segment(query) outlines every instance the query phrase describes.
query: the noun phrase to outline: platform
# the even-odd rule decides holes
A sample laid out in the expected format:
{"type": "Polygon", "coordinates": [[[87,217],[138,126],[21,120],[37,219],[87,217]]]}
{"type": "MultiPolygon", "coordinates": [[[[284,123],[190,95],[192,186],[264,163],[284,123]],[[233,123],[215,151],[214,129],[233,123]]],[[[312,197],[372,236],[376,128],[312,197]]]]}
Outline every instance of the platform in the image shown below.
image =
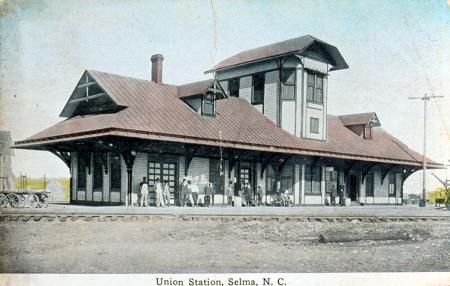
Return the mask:
{"type": "Polygon", "coordinates": [[[316,206],[294,207],[268,207],[264,206],[256,207],[231,207],[227,206],[203,207],[138,207],[110,206],[87,206],[63,204],[49,204],[48,208],[4,208],[0,209],[0,214],[31,214],[76,215],[146,215],[205,216],[272,216],[295,217],[402,217],[448,217],[450,220],[450,212],[444,207],[440,207],[430,206],[423,208],[416,206],[354,206],[340,207],[316,206]]]}

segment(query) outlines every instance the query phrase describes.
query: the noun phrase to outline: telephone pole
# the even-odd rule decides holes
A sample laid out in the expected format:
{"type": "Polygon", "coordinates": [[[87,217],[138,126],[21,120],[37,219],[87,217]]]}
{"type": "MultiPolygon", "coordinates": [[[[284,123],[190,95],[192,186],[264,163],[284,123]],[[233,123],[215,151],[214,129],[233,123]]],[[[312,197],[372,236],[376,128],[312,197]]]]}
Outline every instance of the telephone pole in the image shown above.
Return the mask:
{"type": "Polygon", "coordinates": [[[427,166],[426,147],[427,125],[427,102],[432,98],[441,98],[445,96],[427,96],[427,94],[426,94],[422,97],[410,97],[407,99],[422,100],[424,103],[424,125],[423,146],[423,170],[422,191],[422,198],[419,204],[420,207],[425,207],[426,205],[426,172],[427,166]]]}

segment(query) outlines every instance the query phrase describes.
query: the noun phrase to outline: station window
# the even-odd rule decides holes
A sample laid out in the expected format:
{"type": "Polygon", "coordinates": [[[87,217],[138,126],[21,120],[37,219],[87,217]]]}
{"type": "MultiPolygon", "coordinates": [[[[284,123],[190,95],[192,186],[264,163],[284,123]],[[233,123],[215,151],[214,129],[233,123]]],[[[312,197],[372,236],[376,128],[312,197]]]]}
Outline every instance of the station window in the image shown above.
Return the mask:
{"type": "Polygon", "coordinates": [[[209,159],[209,179],[213,186],[216,195],[217,194],[223,194],[223,190],[225,185],[224,168],[225,167],[224,162],[223,160],[222,163],[222,167],[221,169],[220,162],[222,162],[218,159],[211,159],[213,158],[209,159]]]}
{"type": "Polygon", "coordinates": [[[395,197],[396,195],[395,173],[391,173],[390,175],[389,173],[389,181],[388,192],[389,196],[391,196],[395,197]]]}
{"type": "Polygon", "coordinates": [[[77,186],[79,191],[83,191],[86,190],[86,166],[87,168],[86,162],[82,156],[82,155],[80,152],[78,155],[78,163],[77,182],[77,186]]]}
{"type": "Polygon", "coordinates": [[[338,173],[336,169],[332,167],[327,167],[325,171],[325,185],[326,193],[332,193],[333,190],[337,190],[338,173]]]}
{"type": "Polygon", "coordinates": [[[368,197],[373,197],[374,195],[374,178],[373,174],[367,174],[365,179],[365,183],[366,195],[368,197]]]}
{"type": "Polygon", "coordinates": [[[281,176],[281,191],[283,192],[287,190],[291,194],[293,193],[294,177],[294,166],[292,165],[287,165],[282,169],[281,176]]]}
{"type": "Polygon", "coordinates": [[[266,169],[266,194],[271,195],[269,194],[273,194],[276,190],[276,178],[275,173],[272,166],[268,165],[266,169]]]}
{"type": "Polygon", "coordinates": [[[314,194],[316,195],[321,194],[321,187],[322,171],[322,167],[320,166],[316,166],[312,167],[311,165],[306,165],[305,168],[305,194],[314,194]]]}
{"type": "Polygon", "coordinates": [[[110,154],[110,187],[111,191],[120,191],[121,187],[121,158],[120,154],[110,154]]]}
{"type": "Polygon", "coordinates": [[[103,187],[103,166],[100,155],[96,154],[94,154],[94,165],[93,172],[94,170],[93,179],[93,189],[102,189],[103,187]]]}
{"type": "Polygon", "coordinates": [[[230,79],[228,82],[228,86],[229,96],[234,97],[239,97],[239,94],[240,82],[239,78],[234,78],[236,79],[230,79]]]}
{"type": "Polygon", "coordinates": [[[261,74],[257,74],[252,77],[252,100],[251,100],[253,105],[263,104],[264,102],[264,94],[265,78],[265,74],[263,73],[259,73],[261,74]]]}

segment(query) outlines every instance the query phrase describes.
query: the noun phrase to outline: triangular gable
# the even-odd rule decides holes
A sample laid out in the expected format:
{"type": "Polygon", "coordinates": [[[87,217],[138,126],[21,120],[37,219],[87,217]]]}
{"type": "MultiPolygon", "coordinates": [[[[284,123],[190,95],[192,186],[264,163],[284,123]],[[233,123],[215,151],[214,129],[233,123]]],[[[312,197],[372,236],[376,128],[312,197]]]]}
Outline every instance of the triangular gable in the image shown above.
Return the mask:
{"type": "Polygon", "coordinates": [[[370,125],[373,127],[377,127],[381,126],[381,124],[375,112],[368,112],[370,113],[365,113],[353,114],[343,115],[339,116],[339,117],[345,126],[363,125],[366,126],[370,125]]]}
{"type": "Polygon", "coordinates": [[[377,113],[373,113],[372,115],[369,123],[370,123],[372,127],[377,127],[381,126],[381,124],[376,114],[377,113]]]}
{"type": "Polygon", "coordinates": [[[313,59],[317,59],[323,62],[330,63],[328,64],[336,65],[336,62],[333,57],[328,51],[326,46],[317,41],[315,41],[307,47],[302,53],[304,55],[309,57],[313,59]]]}
{"type": "Polygon", "coordinates": [[[177,89],[177,98],[185,98],[195,96],[202,96],[210,91],[216,94],[216,99],[223,99],[228,97],[224,89],[216,79],[207,79],[209,80],[200,81],[178,86],[177,89]]]}
{"type": "Polygon", "coordinates": [[[211,84],[204,92],[205,95],[207,92],[211,92],[215,95],[215,99],[218,100],[228,98],[228,96],[227,94],[221,85],[217,80],[214,80],[211,84]]]}
{"type": "Polygon", "coordinates": [[[114,101],[111,96],[106,93],[105,90],[88,71],[85,71],[79,81],[62,111],[59,117],[65,117],[69,118],[78,115],[109,113],[117,112],[123,108],[114,101]]]}

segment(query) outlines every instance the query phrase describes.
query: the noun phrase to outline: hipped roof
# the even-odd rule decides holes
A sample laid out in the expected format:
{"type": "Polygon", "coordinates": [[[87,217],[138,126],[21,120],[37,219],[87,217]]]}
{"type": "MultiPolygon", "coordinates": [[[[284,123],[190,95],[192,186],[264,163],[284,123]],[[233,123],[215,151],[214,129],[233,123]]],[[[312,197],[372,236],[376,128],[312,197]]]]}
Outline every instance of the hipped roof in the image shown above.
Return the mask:
{"type": "MultiPolygon", "coordinates": [[[[380,128],[375,128],[373,138],[369,140],[362,138],[346,128],[339,116],[328,116],[328,137],[326,142],[299,138],[283,130],[243,99],[232,97],[217,101],[217,113],[215,117],[204,117],[193,110],[178,97],[178,87],[173,85],[157,84],[149,81],[89,70],[90,74],[113,99],[127,108],[115,113],[78,116],[67,119],[24,140],[16,142],[16,148],[33,148],[54,143],[110,135],[165,141],[180,142],[252,150],[347,159],[419,166],[421,164],[422,156],[380,128]]],[[[429,160],[430,165],[440,165],[429,160]]]]}

